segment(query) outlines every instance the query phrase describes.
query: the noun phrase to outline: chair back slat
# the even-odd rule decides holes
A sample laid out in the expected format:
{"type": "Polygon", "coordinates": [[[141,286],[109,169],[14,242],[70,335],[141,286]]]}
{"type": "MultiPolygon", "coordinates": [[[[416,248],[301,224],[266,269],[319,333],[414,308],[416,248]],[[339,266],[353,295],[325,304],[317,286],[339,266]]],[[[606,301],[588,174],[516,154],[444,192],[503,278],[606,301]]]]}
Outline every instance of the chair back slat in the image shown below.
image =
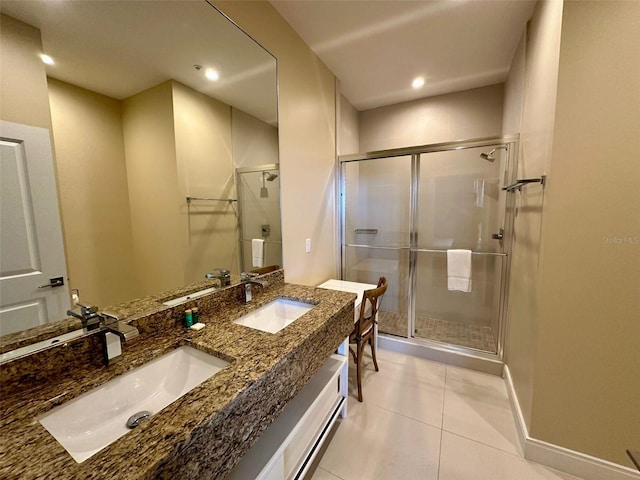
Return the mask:
{"type": "Polygon", "coordinates": [[[358,336],[361,336],[369,331],[373,327],[380,303],[380,297],[382,297],[388,288],[386,277],[380,277],[377,286],[377,288],[364,291],[360,311],[357,328],[358,336]],[[366,315],[367,305],[367,301],[371,306],[371,311],[368,316],[366,315]]]}

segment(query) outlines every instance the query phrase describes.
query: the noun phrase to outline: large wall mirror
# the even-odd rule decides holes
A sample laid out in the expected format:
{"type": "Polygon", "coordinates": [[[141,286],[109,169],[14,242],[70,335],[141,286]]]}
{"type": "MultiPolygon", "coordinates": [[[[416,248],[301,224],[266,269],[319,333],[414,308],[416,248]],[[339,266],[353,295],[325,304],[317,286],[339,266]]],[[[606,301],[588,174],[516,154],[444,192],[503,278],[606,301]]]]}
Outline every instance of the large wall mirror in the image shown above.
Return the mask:
{"type": "Polygon", "coordinates": [[[256,267],[252,258],[252,239],[263,240],[262,263],[281,265],[281,243],[278,154],[276,59],[205,0],[142,2],[120,1],[42,1],[2,0],[2,27],[3,129],[17,128],[17,134],[2,134],[2,230],[22,233],[20,238],[2,238],[2,335],[54,321],[67,311],[70,289],[79,289],[81,301],[105,307],[197,282],[217,267],[235,274],[256,267]],[[47,235],[33,225],[40,217],[50,218],[60,211],[65,273],[47,272],[41,280],[65,276],[64,293],[48,305],[38,299],[54,289],[31,283],[32,300],[14,294],[25,285],[10,286],[9,279],[32,276],[40,269],[32,244],[47,235]],[[52,166],[49,175],[59,206],[45,201],[43,214],[37,201],[27,199],[29,192],[36,196],[46,190],[28,167],[32,153],[20,147],[23,126],[50,130],[52,166]],[[45,65],[35,52],[50,55],[52,63],[45,65]],[[45,85],[44,102],[39,102],[39,84],[45,85]]]}

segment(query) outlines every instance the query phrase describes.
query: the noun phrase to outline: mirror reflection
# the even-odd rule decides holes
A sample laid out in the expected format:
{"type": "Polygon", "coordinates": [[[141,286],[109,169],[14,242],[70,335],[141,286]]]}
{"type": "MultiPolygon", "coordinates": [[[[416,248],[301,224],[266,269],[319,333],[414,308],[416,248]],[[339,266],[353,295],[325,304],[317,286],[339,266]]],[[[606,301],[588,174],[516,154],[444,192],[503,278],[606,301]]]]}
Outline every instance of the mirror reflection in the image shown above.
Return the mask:
{"type": "Polygon", "coordinates": [[[108,1],[78,2],[2,1],[2,248],[0,334],[5,335],[66,317],[71,290],[78,289],[81,301],[104,307],[198,282],[215,269],[225,269],[236,275],[245,270],[281,263],[277,112],[276,59],[207,2],[130,2],[108,1]],[[31,165],[44,147],[29,147],[41,139],[29,140],[43,130],[52,132],[49,144],[51,167],[35,173],[31,165]],[[56,238],[53,226],[38,224],[42,218],[53,219],[60,213],[60,245],[40,245],[46,237],[56,238]],[[45,64],[33,54],[48,54],[53,63],[45,64]],[[53,192],[49,200],[37,198],[48,188],[53,192]],[[64,286],[51,286],[58,277],[65,278],[64,286]]]}

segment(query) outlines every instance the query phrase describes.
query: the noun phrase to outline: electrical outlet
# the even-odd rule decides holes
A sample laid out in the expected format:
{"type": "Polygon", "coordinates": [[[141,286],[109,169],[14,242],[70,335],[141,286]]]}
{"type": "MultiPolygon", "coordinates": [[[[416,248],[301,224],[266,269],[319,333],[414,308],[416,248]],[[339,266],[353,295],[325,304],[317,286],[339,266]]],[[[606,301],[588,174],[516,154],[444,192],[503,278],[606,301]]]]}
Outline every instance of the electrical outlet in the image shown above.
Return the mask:
{"type": "Polygon", "coordinates": [[[311,251],[311,239],[309,238],[305,240],[305,253],[310,253],[311,251]]]}

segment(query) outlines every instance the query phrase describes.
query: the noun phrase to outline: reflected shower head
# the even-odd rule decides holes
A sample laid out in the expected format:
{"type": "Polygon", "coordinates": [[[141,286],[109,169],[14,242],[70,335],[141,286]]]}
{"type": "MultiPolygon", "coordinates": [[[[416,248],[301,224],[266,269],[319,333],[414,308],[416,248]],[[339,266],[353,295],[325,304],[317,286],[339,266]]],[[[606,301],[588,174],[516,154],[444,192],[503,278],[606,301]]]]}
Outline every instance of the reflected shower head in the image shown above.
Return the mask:
{"type": "Polygon", "coordinates": [[[488,153],[484,153],[484,152],[480,154],[480,157],[488,161],[493,162],[495,161],[495,157],[493,157],[493,153],[495,152],[495,148],[488,153]]]}
{"type": "Polygon", "coordinates": [[[277,174],[274,174],[267,171],[263,171],[262,174],[262,187],[260,193],[260,197],[263,198],[268,198],[269,195],[266,187],[265,180],[271,182],[275,180],[278,176],[277,174]]]}
{"type": "Polygon", "coordinates": [[[492,149],[489,153],[484,153],[484,152],[480,154],[480,157],[490,162],[494,162],[496,158],[492,155],[494,154],[496,150],[503,149],[507,149],[506,145],[502,145],[492,149]]]}

